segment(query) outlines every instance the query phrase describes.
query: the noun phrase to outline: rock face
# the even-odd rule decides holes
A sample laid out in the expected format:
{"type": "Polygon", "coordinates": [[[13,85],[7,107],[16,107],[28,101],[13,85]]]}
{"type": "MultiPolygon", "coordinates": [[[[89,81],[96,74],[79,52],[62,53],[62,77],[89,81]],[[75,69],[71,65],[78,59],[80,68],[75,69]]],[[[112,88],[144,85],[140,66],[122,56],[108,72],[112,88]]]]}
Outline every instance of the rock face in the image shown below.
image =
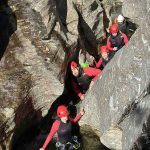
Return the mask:
{"type": "MultiPolygon", "coordinates": [[[[150,24],[149,14],[149,10],[145,9],[144,8],[146,5],[146,9],[149,5],[148,1],[142,1],[124,1],[123,5],[124,15],[133,19],[137,16],[137,20],[142,20],[137,22],[139,26],[135,33],[131,38],[128,44],[120,50],[106,67],[103,72],[98,81],[95,85],[92,91],[87,96],[83,105],[85,106],[86,112],[85,118],[81,121],[84,123],[90,124],[95,128],[99,130],[99,135],[101,136],[108,130],[113,126],[119,126],[122,130],[122,147],[119,149],[126,150],[132,149],[136,145],[137,149],[140,149],[139,144],[142,148],[142,143],[133,143],[143,134],[148,134],[149,125],[150,107],[149,97],[150,71],[150,44],[150,34],[149,30],[150,24]],[[130,12],[131,6],[133,6],[130,12]],[[143,10],[141,7],[143,6],[143,10]],[[136,13],[138,10],[138,14],[136,13]]],[[[105,144],[111,149],[115,148],[109,144],[105,144]]],[[[109,143],[112,142],[113,143],[115,141],[108,141],[109,143]]]]}
{"type": "Polygon", "coordinates": [[[34,9],[40,13],[45,24],[47,28],[47,32],[48,36],[51,36],[51,34],[55,33],[59,34],[59,38],[63,39],[70,48],[71,50],[71,45],[77,44],[78,38],[80,39],[80,48],[85,49],[90,53],[96,57],[97,55],[97,44],[96,40],[105,36],[104,28],[103,15],[102,3],[99,1],[91,0],[93,1],[87,0],[89,1],[79,0],[81,1],[76,0],[54,1],[55,0],[41,2],[37,0],[35,4],[35,1],[28,0],[31,4],[33,9],[34,9]],[[84,34],[84,38],[83,40],[83,36],[84,34]],[[89,45],[86,44],[89,43],[89,45]],[[87,50],[90,49],[90,51],[87,50]],[[94,53],[91,52],[94,51],[94,53]]]}
{"type": "Polygon", "coordinates": [[[15,143],[22,135],[26,130],[38,123],[41,118],[47,114],[48,110],[57,97],[62,94],[63,90],[63,85],[58,81],[57,77],[59,70],[58,64],[50,62],[50,58],[44,56],[39,54],[40,50],[46,53],[50,50],[43,44],[38,35],[39,34],[38,25],[36,21],[41,21],[35,15],[31,9],[13,1],[12,2],[16,8],[17,22],[17,30],[11,38],[10,42],[4,57],[0,63],[0,105],[1,103],[0,110],[0,142],[2,149],[11,149],[15,143]]]}
{"type": "Polygon", "coordinates": [[[148,0],[140,1],[133,0],[129,1],[131,0],[125,0],[127,1],[123,1],[123,5],[122,10],[124,15],[130,18],[137,23],[140,23],[144,18],[145,20],[144,16],[146,16],[149,11],[150,2],[148,0]]]}

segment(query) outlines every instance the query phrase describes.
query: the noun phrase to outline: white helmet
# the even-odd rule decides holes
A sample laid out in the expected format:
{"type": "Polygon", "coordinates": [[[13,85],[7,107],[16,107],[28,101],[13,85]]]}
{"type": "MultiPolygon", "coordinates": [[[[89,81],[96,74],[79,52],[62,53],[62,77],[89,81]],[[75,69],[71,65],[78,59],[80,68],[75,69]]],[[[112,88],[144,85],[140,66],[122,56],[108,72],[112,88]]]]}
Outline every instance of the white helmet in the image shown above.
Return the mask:
{"type": "Polygon", "coordinates": [[[121,15],[120,14],[117,18],[117,21],[121,23],[124,21],[124,17],[121,15]]]}

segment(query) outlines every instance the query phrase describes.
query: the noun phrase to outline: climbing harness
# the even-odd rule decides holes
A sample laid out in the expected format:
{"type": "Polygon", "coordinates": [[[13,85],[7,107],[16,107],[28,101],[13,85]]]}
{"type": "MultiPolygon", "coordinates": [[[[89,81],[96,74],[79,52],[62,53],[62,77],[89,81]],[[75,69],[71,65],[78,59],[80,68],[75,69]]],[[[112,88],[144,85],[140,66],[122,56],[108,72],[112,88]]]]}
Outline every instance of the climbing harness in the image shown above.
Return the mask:
{"type": "Polygon", "coordinates": [[[63,144],[58,141],[56,144],[56,148],[62,147],[65,148],[71,147],[73,149],[71,150],[75,149],[79,149],[80,148],[80,144],[77,139],[77,136],[73,136],[72,139],[72,141],[70,142],[65,143],[67,144],[63,144]]]}

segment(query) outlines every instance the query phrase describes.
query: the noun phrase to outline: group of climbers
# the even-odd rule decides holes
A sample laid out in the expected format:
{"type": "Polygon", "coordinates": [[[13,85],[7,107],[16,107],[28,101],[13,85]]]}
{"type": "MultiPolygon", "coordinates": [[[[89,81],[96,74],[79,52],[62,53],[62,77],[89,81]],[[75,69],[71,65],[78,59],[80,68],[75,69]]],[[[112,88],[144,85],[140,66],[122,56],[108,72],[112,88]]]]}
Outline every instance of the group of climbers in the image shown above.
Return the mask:
{"type": "Polygon", "coordinates": [[[116,20],[115,23],[112,24],[109,29],[109,36],[107,38],[107,44],[103,46],[100,49],[100,53],[101,57],[97,62],[94,58],[93,63],[96,69],[97,68],[98,68],[102,70],[106,65],[112,58],[118,50],[122,48],[122,47],[128,43],[128,38],[126,34],[128,34],[128,29],[129,31],[128,26],[126,21],[125,21],[123,16],[121,15],[119,15],[116,20]]]}
{"type": "MultiPolygon", "coordinates": [[[[57,141],[56,146],[58,150],[71,150],[78,149],[80,146],[80,142],[79,144],[77,136],[74,136],[72,132],[73,127],[72,129],[73,124],[77,122],[84,114],[84,109],[82,108],[80,112],[74,119],[70,117],[69,118],[69,113],[66,106],[64,105],[60,105],[57,109],[57,114],[58,118],[53,124],[49,134],[46,139],[41,149],[39,150],[45,150],[55,133],[57,133],[57,141]]],[[[73,61],[72,60],[69,64],[69,68],[71,72],[72,76],[71,77],[71,84],[74,90],[74,91],[80,98],[82,101],[84,98],[84,94],[85,94],[87,90],[91,90],[92,86],[93,86],[95,81],[98,77],[101,72],[99,69],[97,69],[89,67],[82,68],[77,62],[73,61]]]]}
{"type": "MultiPolygon", "coordinates": [[[[124,17],[120,14],[117,19],[117,23],[112,24],[110,28],[110,34],[108,38],[107,39],[107,45],[101,46],[100,51],[101,56],[99,60],[97,62],[94,58],[93,62],[93,66],[91,67],[84,65],[81,68],[81,65],[75,61],[71,61],[68,65],[68,69],[69,69],[71,74],[69,76],[69,82],[74,92],[80,99],[81,100],[83,100],[87,91],[91,89],[98,77],[101,73],[101,71],[106,65],[118,50],[122,48],[124,45],[128,43],[128,39],[125,33],[127,33],[126,24],[124,21],[124,17]]],[[[78,149],[80,145],[77,139],[72,133],[72,129],[73,123],[76,123],[84,114],[84,109],[82,109],[78,115],[73,119],[74,118],[69,117],[69,113],[66,106],[64,105],[60,105],[57,109],[57,114],[58,118],[53,124],[49,134],[46,139],[41,149],[39,150],[45,150],[55,133],[57,133],[57,141],[56,146],[58,150],[71,150],[78,149]]]]}

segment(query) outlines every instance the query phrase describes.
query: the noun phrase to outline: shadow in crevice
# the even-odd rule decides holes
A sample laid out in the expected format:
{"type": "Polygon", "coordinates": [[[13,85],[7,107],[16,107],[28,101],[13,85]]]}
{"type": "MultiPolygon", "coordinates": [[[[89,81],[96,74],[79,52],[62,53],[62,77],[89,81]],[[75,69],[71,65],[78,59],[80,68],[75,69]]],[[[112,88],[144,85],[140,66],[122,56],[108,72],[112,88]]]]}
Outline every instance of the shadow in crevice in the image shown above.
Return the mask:
{"type": "MultiPolygon", "coordinates": [[[[76,40],[78,41],[69,46],[65,41],[63,43],[62,41],[63,48],[65,51],[64,50],[65,55],[64,60],[61,66],[61,69],[58,75],[58,78],[61,83],[66,83],[66,78],[68,77],[67,73],[68,75],[68,69],[69,71],[68,65],[70,61],[75,60],[77,62],[79,62],[79,53],[80,49],[79,40],[76,40]]],[[[59,39],[61,39],[60,37],[59,39]]]]}
{"type": "Polygon", "coordinates": [[[47,27],[47,36],[42,38],[44,40],[49,40],[51,37],[57,22],[59,22],[61,31],[63,31],[64,35],[65,35],[66,39],[68,39],[67,34],[68,31],[67,26],[66,20],[67,18],[67,0],[49,0],[47,4],[48,7],[49,5],[48,11],[49,17],[47,27]]]}
{"type": "Polygon", "coordinates": [[[91,5],[90,9],[91,11],[95,11],[98,7],[98,5],[96,1],[94,1],[91,5]]]}
{"type": "Polygon", "coordinates": [[[66,20],[67,20],[67,11],[68,13],[67,4],[67,0],[56,0],[56,15],[58,19],[58,23],[59,21],[61,32],[62,30],[64,34],[67,40],[68,40],[67,32],[68,32],[66,20]]]}
{"type": "Polygon", "coordinates": [[[62,24],[62,25],[66,27],[67,11],[67,0],[56,0],[56,9],[58,13],[58,15],[62,24]]]}
{"type": "Polygon", "coordinates": [[[7,44],[8,46],[10,36],[14,33],[15,30],[16,32],[17,26],[17,20],[15,15],[10,7],[9,8],[8,1],[6,0],[1,0],[0,3],[0,61],[3,56],[7,47],[7,44]]]}
{"type": "MultiPolygon", "coordinates": [[[[106,36],[106,38],[109,34],[107,30],[109,28],[110,20],[109,21],[110,17],[109,19],[107,15],[111,16],[110,15],[110,13],[107,9],[106,11],[105,9],[102,3],[101,2],[101,6],[103,9],[103,24],[104,28],[103,29],[106,36]],[[105,12],[108,11],[108,14],[105,12]]],[[[106,43],[105,42],[105,44],[106,44],[106,43]]]]}
{"type": "Polygon", "coordinates": [[[33,105],[32,100],[30,97],[28,97],[24,99],[16,111],[14,120],[15,122],[15,127],[12,138],[11,142],[10,147],[9,149],[14,150],[18,150],[22,149],[23,150],[30,149],[28,143],[34,139],[37,135],[39,133],[39,129],[37,127],[38,122],[42,115],[40,111],[35,110],[33,105]]]}
{"type": "Polygon", "coordinates": [[[150,148],[150,115],[147,120],[148,121],[144,123],[143,126],[142,132],[143,132],[134,144],[134,145],[132,149],[133,150],[149,150],[150,148]]]}

